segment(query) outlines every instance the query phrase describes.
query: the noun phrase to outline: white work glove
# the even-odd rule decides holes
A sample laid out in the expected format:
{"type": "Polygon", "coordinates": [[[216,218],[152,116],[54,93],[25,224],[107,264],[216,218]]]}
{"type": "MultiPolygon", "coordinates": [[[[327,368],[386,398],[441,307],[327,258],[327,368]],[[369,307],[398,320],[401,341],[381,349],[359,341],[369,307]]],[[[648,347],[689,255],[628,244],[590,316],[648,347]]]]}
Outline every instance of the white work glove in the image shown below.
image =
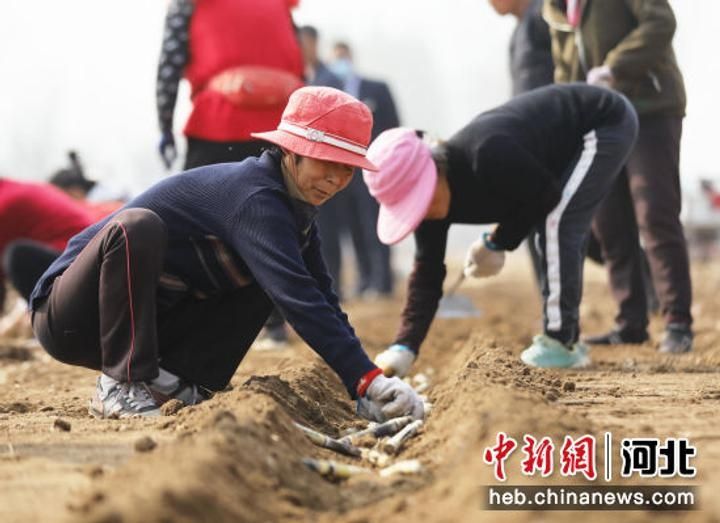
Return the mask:
{"type": "Polygon", "coordinates": [[[399,344],[394,344],[384,351],[380,353],[375,357],[374,362],[379,368],[383,370],[384,375],[388,377],[397,376],[401,378],[407,375],[416,358],[416,354],[407,346],[399,344]]]}
{"type": "Polygon", "coordinates": [[[604,65],[602,66],[594,67],[587,72],[586,80],[588,84],[603,87],[611,88],[614,82],[614,78],[610,66],[604,65]]]}
{"type": "Polygon", "coordinates": [[[379,373],[369,385],[364,396],[359,398],[357,404],[357,414],[370,420],[381,423],[393,418],[410,415],[415,419],[424,419],[424,403],[412,387],[397,377],[388,378],[379,373]]]}
{"type": "Polygon", "coordinates": [[[505,253],[490,240],[490,233],[484,233],[482,237],[474,242],[470,247],[467,253],[464,268],[464,273],[466,277],[472,277],[479,278],[492,276],[498,274],[504,265],[505,259],[505,253]]]}

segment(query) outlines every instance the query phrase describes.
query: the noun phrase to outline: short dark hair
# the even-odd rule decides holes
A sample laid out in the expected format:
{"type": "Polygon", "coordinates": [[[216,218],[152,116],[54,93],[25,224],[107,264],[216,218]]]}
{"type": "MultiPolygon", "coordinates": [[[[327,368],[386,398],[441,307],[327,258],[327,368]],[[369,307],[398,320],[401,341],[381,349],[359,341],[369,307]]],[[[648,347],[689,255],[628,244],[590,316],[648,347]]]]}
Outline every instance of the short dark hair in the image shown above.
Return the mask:
{"type": "Polygon", "coordinates": [[[49,182],[59,188],[65,190],[73,188],[78,188],[88,193],[96,184],[96,182],[85,177],[84,170],[80,161],[78,155],[75,151],[68,151],[69,167],[58,170],[51,176],[49,182]]]}
{"type": "Polygon", "coordinates": [[[299,34],[304,35],[306,35],[316,40],[317,40],[319,35],[318,31],[314,26],[310,25],[303,25],[305,26],[301,26],[298,30],[299,34]]]}
{"type": "Polygon", "coordinates": [[[336,49],[340,49],[344,51],[349,54],[353,54],[350,46],[347,42],[343,41],[337,41],[334,45],[335,50],[336,49]]]}

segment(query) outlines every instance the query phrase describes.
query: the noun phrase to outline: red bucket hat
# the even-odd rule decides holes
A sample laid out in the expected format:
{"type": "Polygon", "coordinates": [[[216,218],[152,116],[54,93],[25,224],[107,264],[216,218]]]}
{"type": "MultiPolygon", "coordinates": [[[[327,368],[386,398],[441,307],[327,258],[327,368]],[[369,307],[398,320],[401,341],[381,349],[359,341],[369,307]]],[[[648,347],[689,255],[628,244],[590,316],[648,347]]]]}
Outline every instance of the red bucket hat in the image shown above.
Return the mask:
{"type": "Polygon", "coordinates": [[[354,166],[370,171],[378,170],[366,157],[367,149],[370,142],[373,122],[372,114],[367,106],[353,97],[339,90],[329,87],[307,86],[294,91],[290,97],[277,130],[265,132],[251,133],[253,137],[265,140],[280,146],[302,156],[354,166]]]}

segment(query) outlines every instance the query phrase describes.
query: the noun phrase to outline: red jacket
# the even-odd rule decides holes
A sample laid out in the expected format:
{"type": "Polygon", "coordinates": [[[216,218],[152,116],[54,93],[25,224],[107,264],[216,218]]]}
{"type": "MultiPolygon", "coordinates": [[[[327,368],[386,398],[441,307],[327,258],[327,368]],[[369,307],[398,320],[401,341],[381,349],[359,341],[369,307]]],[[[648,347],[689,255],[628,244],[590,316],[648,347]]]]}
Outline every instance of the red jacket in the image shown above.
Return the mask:
{"type": "Polygon", "coordinates": [[[86,207],[50,184],[23,182],[0,178],[0,254],[4,251],[8,244],[19,239],[26,239],[38,241],[58,250],[63,250],[68,240],[73,236],[94,222],[94,217],[86,207]]]}
{"type": "Polygon", "coordinates": [[[185,71],[185,76],[191,84],[193,109],[185,127],[185,135],[192,137],[214,141],[249,141],[251,132],[276,129],[284,107],[268,109],[241,109],[229,102],[222,94],[205,89],[207,82],[215,75],[229,68],[244,65],[257,65],[273,67],[292,73],[302,79],[303,61],[292,23],[289,7],[292,3],[287,0],[197,0],[190,23],[189,40],[189,61],[185,71]]]}

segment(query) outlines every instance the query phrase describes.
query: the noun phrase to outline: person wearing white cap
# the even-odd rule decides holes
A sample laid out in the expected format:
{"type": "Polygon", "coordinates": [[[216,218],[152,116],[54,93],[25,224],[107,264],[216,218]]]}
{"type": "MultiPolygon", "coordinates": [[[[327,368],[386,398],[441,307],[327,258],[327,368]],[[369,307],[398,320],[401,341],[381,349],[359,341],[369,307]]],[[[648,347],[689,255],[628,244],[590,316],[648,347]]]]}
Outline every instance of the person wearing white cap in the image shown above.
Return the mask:
{"type": "Polygon", "coordinates": [[[384,132],[372,143],[367,157],[378,167],[378,171],[365,170],[364,179],[380,206],[377,230],[380,240],[393,245],[414,231],[417,250],[401,326],[394,343],[374,359],[387,375],[406,375],[414,361],[436,313],[446,272],[444,262],[448,228],[453,224],[497,224],[493,232],[484,234],[468,250],[464,272],[468,277],[488,277],[496,274],[504,267],[505,251],[515,249],[532,230],[542,256],[544,330],[520,356],[526,364],[542,367],[577,367],[589,363],[586,347],[579,342],[578,309],[582,288],[582,264],[593,212],[607,192],[633,145],[637,131],[637,116],[625,97],[598,87],[576,84],[544,87],[518,97],[497,108],[477,116],[449,140],[432,148],[415,130],[398,128],[384,132]]]}
{"type": "Polygon", "coordinates": [[[35,334],[48,353],[60,361],[101,371],[89,412],[98,417],[157,416],[161,403],[173,397],[192,405],[225,388],[262,326],[274,304],[302,338],[336,372],[352,397],[358,398],[358,413],[375,421],[406,415],[423,418],[423,403],[412,388],[397,378],[387,379],[367,356],[339,304],[321,254],[315,218],[318,207],[349,184],[354,168],[375,169],[365,157],[373,120],[368,107],[342,91],[324,87],[303,87],[292,94],[277,130],[252,134],[279,147],[241,162],[203,166],[163,180],[129,202],[123,209],[72,237],[65,251],[41,277],[30,298],[35,334]]]}

